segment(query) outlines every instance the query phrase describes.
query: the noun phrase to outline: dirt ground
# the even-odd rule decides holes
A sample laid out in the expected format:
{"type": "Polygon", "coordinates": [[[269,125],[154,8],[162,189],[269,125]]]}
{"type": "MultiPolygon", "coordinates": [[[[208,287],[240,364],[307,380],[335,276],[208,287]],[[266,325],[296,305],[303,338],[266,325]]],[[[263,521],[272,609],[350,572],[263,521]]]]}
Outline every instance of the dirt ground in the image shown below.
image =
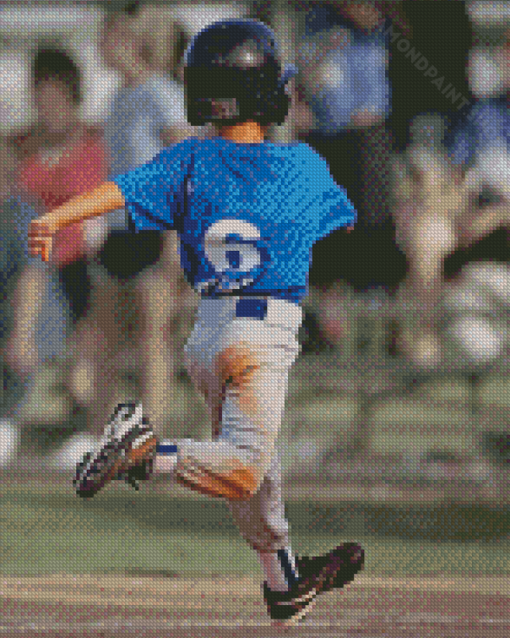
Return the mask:
{"type": "Polygon", "coordinates": [[[142,638],[212,637],[231,638],[298,636],[305,638],[344,638],[355,636],[369,638],[506,638],[510,635],[510,578],[483,577],[463,578],[377,578],[361,575],[348,588],[323,595],[303,625],[286,631],[271,627],[260,592],[260,585],[255,579],[222,577],[198,580],[149,577],[55,575],[40,577],[0,577],[0,637],[29,636],[60,638],[74,637],[107,638],[134,636],[142,638]]]}

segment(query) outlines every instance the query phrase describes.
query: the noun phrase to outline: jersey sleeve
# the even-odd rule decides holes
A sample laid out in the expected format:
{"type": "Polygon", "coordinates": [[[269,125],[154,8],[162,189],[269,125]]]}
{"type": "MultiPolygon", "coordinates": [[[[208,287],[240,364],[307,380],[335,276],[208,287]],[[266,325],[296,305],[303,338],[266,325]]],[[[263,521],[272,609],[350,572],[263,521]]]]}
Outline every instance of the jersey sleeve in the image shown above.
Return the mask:
{"type": "Polygon", "coordinates": [[[309,148],[309,154],[307,166],[309,175],[313,176],[313,182],[315,189],[312,205],[316,219],[315,229],[316,233],[316,241],[340,228],[354,225],[357,218],[355,207],[349,199],[346,190],[333,179],[327,163],[319,154],[309,148]]]}
{"type": "Polygon", "coordinates": [[[175,213],[180,203],[183,184],[189,168],[193,152],[195,138],[189,138],[163,150],[152,161],[124,174],[118,175],[112,181],[120,188],[126,203],[126,208],[136,230],[165,230],[174,228],[175,213]]]}
{"type": "Polygon", "coordinates": [[[354,226],[357,218],[357,213],[344,188],[334,184],[332,188],[324,192],[320,205],[323,212],[320,218],[317,240],[323,238],[335,230],[344,227],[349,227],[354,226]]]}

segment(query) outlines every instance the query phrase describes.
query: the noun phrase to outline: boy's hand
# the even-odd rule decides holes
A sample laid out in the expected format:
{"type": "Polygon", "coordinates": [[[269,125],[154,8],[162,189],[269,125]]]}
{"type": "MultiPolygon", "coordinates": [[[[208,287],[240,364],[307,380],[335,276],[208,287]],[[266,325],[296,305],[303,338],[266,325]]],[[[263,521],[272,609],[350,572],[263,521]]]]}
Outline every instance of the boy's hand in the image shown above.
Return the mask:
{"type": "Polygon", "coordinates": [[[50,257],[53,236],[54,232],[47,221],[43,218],[31,220],[28,232],[28,240],[29,256],[34,257],[40,255],[43,261],[48,262],[50,257]]]}

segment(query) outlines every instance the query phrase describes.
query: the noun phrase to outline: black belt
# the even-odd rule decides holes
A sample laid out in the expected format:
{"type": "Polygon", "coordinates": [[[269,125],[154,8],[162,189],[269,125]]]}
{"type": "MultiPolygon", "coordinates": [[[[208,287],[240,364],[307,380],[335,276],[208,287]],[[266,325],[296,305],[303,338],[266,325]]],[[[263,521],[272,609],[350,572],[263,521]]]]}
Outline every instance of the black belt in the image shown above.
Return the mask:
{"type": "Polygon", "coordinates": [[[288,301],[299,304],[301,298],[305,296],[307,291],[306,287],[300,286],[296,286],[281,290],[255,290],[237,289],[229,291],[224,290],[220,292],[213,287],[208,288],[201,290],[201,299],[215,299],[234,296],[243,298],[250,297],[267,297],[273,299],[278,299],[288,301]]]}

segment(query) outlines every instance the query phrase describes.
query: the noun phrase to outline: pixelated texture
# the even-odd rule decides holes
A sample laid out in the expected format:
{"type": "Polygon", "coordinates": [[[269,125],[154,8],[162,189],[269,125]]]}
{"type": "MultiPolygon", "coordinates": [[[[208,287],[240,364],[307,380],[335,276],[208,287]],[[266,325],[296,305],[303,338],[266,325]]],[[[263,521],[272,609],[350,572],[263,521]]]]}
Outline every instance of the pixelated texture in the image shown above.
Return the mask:
{"type": "MultiPolygon", "coordinates": [[[[58,149],[59,153],[53,158],[44,157],[41,152],[28,155],[19,168],[19,183],[24,190],[43,204],[47,210],[52,210],[75,196],[93,189],[98,186],[107,178],[107,168],[106,151],[103,141],[95,136],[85,134],[77,141],[71,137],[69,141],[69,148],[58,149]]],[[[85,250],[84,226],[80,222],[58,232],[55,238],[52,253],[52,262],[59,267],[63,267],[82,258],[85,250]]]]}
{"type": "MultiPolygon", "coordinates": [[[[387,264],[397,260],[393,232],[372,236],[372,227],[387,216],[388,132],[381,126],[307,140],[327,161],[334,180],[345,188],[373,242],[326,243],[354,214],[344,195],[326,175],[326,164],[302,146],[255,145],[239,156],[225,140],[209,141],[198,163],[191,162],[197,142],[190,140],[161,155],[130,209],[139,228],[176,228],[184,237],[189,227],[177,225],[189,201],[196,207],[182,259],[194,283],[213,282],[211,293],[267,280],[272,296],[279,296],[281,282],[297,281],[295,300],[302,298],[312,244],[329,233],[316,252],[322,280],[334,284],[312,289],[305,300],[304,351],[290,371],[286,415],[272,414],[281,430],[278,456],[253,500],[239,500],[236,516],[244,540],[230,520],[226,502],[192,497],[162,476],[133,497],[124,485],[112,484],[90,503],[78,502],[70,483],[77,447],[72,448],[50,469],[50,457],[38,458],[48,441],[61,440],[59,428],[83,405],[95,417],[86,425],[95,436],[118,400],[140,393],[157,433],[174,437],[208,438],[244,425],[248,448],[253,448],[252,424],[235,403],[272,412],[273,381],[253,392],[253,384],[268,351],[227,349],[213,367],[218,341],[207,331],[196,357],[210,363],[211,383],[221,380],[230,386],[229,423],[221,423],[222,388],[215,391],[212,419],[198,397],[205,384],[192,390],[180,364],[181,336],[189,333],[197,299],[183,285],[172,251],[164,252],[159,266],[140,273],[140,263],[153,265],[160,253],[139,233],[129,240],[111,242],[109,251],[129,264],[116,279],[93,278],[90,300],[82,301],[87,285],[83,269],[71,263],[68,276],[78,292],[76,310],[87,315],[93,326],[66,364],[39,368],[32,375],[30,411],[0,422],[2,597],[0,635],[60,635],[229,636],[282,635],[270,623],[261,595],[260,567],[244,541],[265,548],[286,543],[289,519],[295,552],[324,558],[326,549],[349,537],[362,542],[367,554],[366,569],[352,584],[321,599],[308,625],[298,629],[303,636],[460,636],[467,638],[509,635],[508,384],[504,355],[507,348],[508,265],[489,262],[466,269],[460,281],[445,285],[437,333],[424,334],[419,320],[430,316],[431,302],[443,288],[440,248],[449,242],[448,211],[461,190],[427,148],[411,148],[411,170],[397,177],[399,202],[392,210],[414,280],[401,283],[397,301],[375,284],[388,284],[387,264]],[[243,224],[220,224],[219,205],[242,217],[243,224]],[[436,217],[429,219],[424,194],[432,197],[436,217]],[[17,458],[18,426],[23,424],[21,457],[17,458]],[[289,502],[284,513],[281,475],[289,502]],[[440,359],[430,364],[439,344],[440,359]],[[196,180],[185,180],[192,169],[196,180]]],[[[315,38],[313,56],[333,45],[323,76],[308,96],[325,131],[342,128],[358,103],[387,116],[389,87],[384,69],[386,40],[353,32],[351,20],[331,38],[315,38]],[[345,52],[338,46],[346,35],[351,46],[345,52]]],[[[0,306],[3,336],[8,336],[15,289],[22,268],[26,219],[39,213],[12,201],[2,209],[0,306]]],[[[470,164],[484,140],[506,140],[504,100],[489,101],[488,120],[464,118],[454,134],[454,160],[470,164]]],[[[164,118],[159,84],[138,114],[133,99],[116,122],[142,121],[122,131],[144,153],[158,140],[145,115],[170,122],[180,107],[164,118]]],[[[275,318],[258,302],[238,306],[215,325],[220,332],[233,323],[246,322],[240,341],[275,318]]],[[[45,325],[63,347],[61,304],[66,295],[58,286],[43,297],[54,313],[45,325]]],[[[325,25],[338,21],[337,5],[320,2],[313,13],[329,12],[325,25]]],[[[496,187],[504,183],[505,157],[494,172],[481,171],[496,187]]],[[[57,148],[47,155],[48,162],[65,165],[68,155],[57,148]]],[[[161,32],[163,7],[158,3],[150,36],[161,32]]],[[[85,431],[78,446],[82,453],[98,441],[85,431]]],[[[77,232],[63,248],[71,254],[83,239],[77,232]]],[[[36,298],[42,299],[45,289],[34,275],[36,298]]],[[[33,269],[46,272],[48,266],[32,258],[33,269]]],[[[36,336],[41,361],[46,337],[36,336]]],[[[313,52],[303,46],[302,67],[313,52]]],[[[16,390],[4,380],[5,391],[13,398],[16,390]]],[[[256,3],[258,11],[269,10],[269,3],[256,3]]],[[[67,174],[57,183],[67,190],[67,174]]],[[[125,13],[138,12],[134,2],[125,13]]]]}
{"type": "Polygon", "coordinates": [[[388,55],[387,48],[389,40],[386,30],[390,23],[387,19],[379,28],[367,30],[363,28],[327,4],[317,4],[306,14],[305,37],[299,49],[299,65],[313,71],[305,76],[304,83],[310,87],[310,104],[314,112],[317,128],[323,133],[331,135],[350,127],[354,116],[364,112],[385,117],[390,113],[390,86],[387,74],[388,55]]]}

